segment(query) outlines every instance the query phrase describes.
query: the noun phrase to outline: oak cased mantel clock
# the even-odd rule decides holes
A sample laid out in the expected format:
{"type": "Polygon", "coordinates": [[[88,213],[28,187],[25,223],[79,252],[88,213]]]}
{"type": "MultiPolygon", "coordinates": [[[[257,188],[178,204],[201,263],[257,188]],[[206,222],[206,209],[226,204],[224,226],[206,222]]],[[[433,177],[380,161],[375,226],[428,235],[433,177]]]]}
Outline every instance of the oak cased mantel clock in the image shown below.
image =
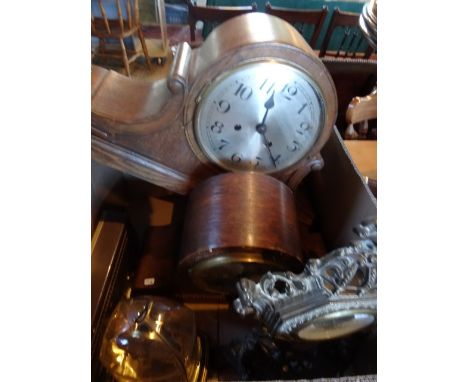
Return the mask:
{"type": "Polygon", "coordinates": [[[227,171],[252,171],[270,175],[282,181],[294,189],[311,169],[323,166],[320,151],[330,135],[337,115],[337,99],[335,87],[327,69],[295,28],[279,18],[261,13],[249,13],[229,20],[214,30],[200,47],[192,50],[186,42],[177,47],[168,78],[153,82],[128,78],[117,73],[95,66],[92,70],[92,153],[93,159],[175,192],[185,194],[206,178],[227,171]]]}

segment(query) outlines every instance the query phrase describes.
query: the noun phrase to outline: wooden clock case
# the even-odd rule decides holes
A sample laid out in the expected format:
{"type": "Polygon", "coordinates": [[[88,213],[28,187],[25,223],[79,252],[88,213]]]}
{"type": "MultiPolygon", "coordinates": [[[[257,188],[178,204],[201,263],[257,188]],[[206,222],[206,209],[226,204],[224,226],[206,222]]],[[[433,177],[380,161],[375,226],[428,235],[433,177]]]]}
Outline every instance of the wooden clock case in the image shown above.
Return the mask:
{"type": "Polygon", "coordinates": [[[198,146],[193,133],[193,117],[204,90],[220,75],[233,69],[244,63],[271,60],[287,63],[303,70],[311,75],[321,92],[324,103],[324,128],[314,145],[304,158],[292,166],[272,175],[294,188],[313,169],[320,169],[324,164],[319,152],[330,135],[337,116],[337,95],[332,79],[321,61],[294,27],[279,18],[261,13],[250,13],[229,20],[214,30],[200,48],[192,50],[188,44],[184,43],[178,46],[168,79],[154,82],[134,80],[99,67],[92,66],[92,153],[94,159],[109,166],[126,172],[180,194],[185,194],[202,180],[222,171],[210,163],[198,146]]]}

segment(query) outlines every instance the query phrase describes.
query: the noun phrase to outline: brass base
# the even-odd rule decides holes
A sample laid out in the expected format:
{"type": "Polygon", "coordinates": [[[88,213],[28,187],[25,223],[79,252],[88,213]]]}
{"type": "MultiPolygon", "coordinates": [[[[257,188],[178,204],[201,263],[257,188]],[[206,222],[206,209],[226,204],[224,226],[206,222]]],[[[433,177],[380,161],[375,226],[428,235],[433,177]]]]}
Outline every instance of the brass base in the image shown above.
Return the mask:
{"type": "Polygon", "coordinates": [[[206,291],[218,293],[228,294],[236,292],[235,286],[236,282],[245,277],[258,281],[263,274],[269,271],[299,270],[303,265],[297,258],[279,253],[269,252],[235,252],[224,252],[206,257],[193,263],[188,269],[188,273],[195,285],[199,288],[206,291]]]}

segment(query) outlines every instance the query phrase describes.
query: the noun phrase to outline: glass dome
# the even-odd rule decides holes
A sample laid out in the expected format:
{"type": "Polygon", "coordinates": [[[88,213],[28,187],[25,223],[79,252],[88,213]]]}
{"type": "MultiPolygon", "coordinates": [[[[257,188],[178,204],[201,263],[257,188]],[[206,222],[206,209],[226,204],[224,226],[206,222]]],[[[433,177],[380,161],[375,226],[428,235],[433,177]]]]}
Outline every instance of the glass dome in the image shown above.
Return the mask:
{"type": "Polygon", "coordinates": [[[132,299],[121,301],[116,307],[108,323],[101,347],[100,360],[109,372],[119,381],[197,381],[200,373],[201,344],[196,334],[195,319],[192,311],[180,304],[165,298],[150,296],[140,296],[132,299]]]}

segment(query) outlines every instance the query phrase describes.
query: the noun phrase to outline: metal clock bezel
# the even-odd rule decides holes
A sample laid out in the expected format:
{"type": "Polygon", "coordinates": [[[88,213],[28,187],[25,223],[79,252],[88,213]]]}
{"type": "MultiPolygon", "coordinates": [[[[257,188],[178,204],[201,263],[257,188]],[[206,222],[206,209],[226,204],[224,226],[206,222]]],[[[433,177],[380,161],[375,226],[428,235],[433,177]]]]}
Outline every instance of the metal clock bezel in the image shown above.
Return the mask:
{"type": "MultiPolygon", "coordinates": [[[[273,41],[266,43],[260,43],[253,41],[251,43],[243,42],[247,45],[231,47],[219,46],[213,52],[207,44],[205,54],[212,56],[208,62],[201,60],[195,63],[186,99],[185,107],[183,113],[183,129],[188,145],[197,158],[214,173],[226,172],[226,170],[212,162],[204,153],[197,142],[194,132],[194,124],[195,110],[212,84],[221,76],[235,70],[241,65],[265,61],[277,61],[293,67],[306,74],[307,81],[312,83],[321,98],[324,123],[322,124],[323,128],[318,138],[308,153],[304,155],[303,159],[294,163],[289,167],[268,174],[286,182],[297,173],[301,179],[316,164],[320,151],[327,141],[333,129],[337,116],[337,96],[333,81],[330,74],[318,56],[311,50],[300,47],[300,41],[285,43],[278,41],[273,41]]],[[[225,22],[227,27],[230,22],[225,22]]]]}
{"type": "Polygon", "coordinates": [[[250,171],[238,169],[225,165],[217,158],[211,155],[205,150],[204,145],[199,141],[197,130],[199,130],[198,125],[199,115],[203,108],[210,93],[215,90],[220,83],[228,77],[248,66],[252,66],[265,63],[280,64],[288,66],[294,69],[298,74],[312,89],[318,100],[321,110],[319,131],[315,140],[310,149],[304,152],[302,156],[289,165],[278,170],[272,169],[264,171],[249,170],[265,174],[273,174],[287,171],[302,161],[314,150],[316,143],[319,139],[325,128],[325,116],[326,112],[325,107],[325,101],[323,93],[314,79],[300,66],[290,61],[284,59],[273,57],[260,57],[243,61],[242,63],[220,74],[211,81],[205,84],[195,99],[196,107],[195,105],[192,121],[192,131],[193,137],[191,137],[197,146],[197,152],[202,154],[204,160],[220,169],[227,171],[250,171]]]}

